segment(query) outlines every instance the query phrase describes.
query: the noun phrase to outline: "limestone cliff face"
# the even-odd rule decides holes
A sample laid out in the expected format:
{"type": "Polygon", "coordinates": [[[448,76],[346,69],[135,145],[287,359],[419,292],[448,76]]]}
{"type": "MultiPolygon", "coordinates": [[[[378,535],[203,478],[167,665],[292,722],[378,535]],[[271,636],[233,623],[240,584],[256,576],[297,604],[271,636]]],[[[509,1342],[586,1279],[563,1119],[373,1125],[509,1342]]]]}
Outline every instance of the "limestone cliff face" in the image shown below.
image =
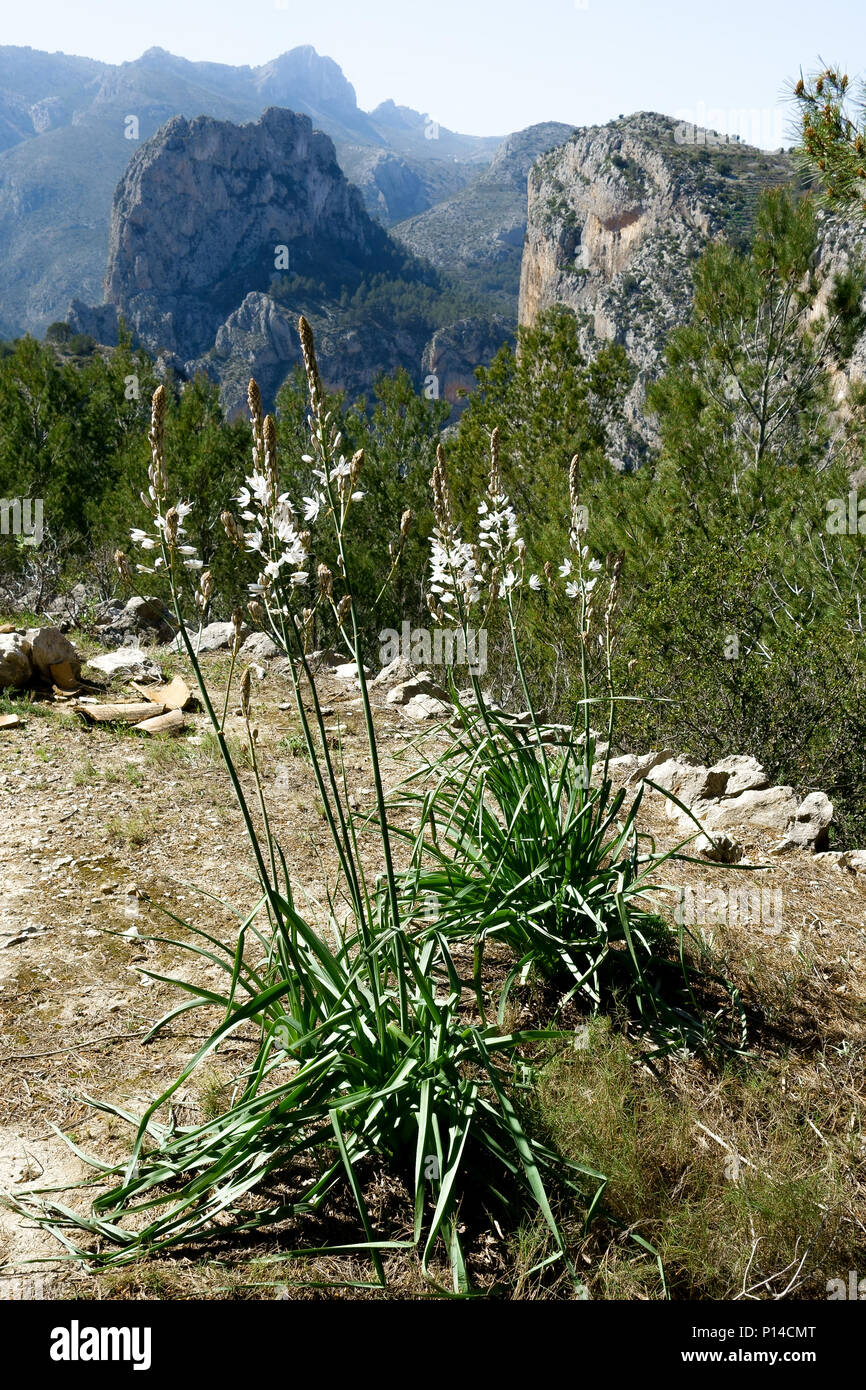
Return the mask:
{"type": "Polygon", "coordinates": [[[570,305],[579,317],[583,350],[590,354],[604,341],[623,343],[638,371],[627,412],[636,433],[622,444],[627,463],[635,462],[652,436],[641,412],[647,382],[658,372],[667,334],[688,318],[691,302],[691,271],[707,240],[721,233],[737,242],[747,237],[760,191],[771,185],[792,182],[794,171],[789,156],[769,154],[738,143],[720,143],[712,135],[655,114],[643,113],[608,125],[578,130],[567,143],[538,159],[529,175],[527,233],[521,270],[519,320],[529,326],[547,305],[570,305]]]}
{"type": "Polygon", "coordinates": [[[346,181],[337,164],[331,139],[313,130],[308,117],[272,107],[255,124],[237,125],[204,117],[191,121],[175,116],[135,154],[116,190],[111,220],[105,295],[148,347],[168,349],[189,360],[211,347],[218,329],[249,292],[266,291],[281,274],[327,274],[350,266],[357,273],[373,268],[387,246],[385,234],[366,213],[360,194],[346,181]]]}

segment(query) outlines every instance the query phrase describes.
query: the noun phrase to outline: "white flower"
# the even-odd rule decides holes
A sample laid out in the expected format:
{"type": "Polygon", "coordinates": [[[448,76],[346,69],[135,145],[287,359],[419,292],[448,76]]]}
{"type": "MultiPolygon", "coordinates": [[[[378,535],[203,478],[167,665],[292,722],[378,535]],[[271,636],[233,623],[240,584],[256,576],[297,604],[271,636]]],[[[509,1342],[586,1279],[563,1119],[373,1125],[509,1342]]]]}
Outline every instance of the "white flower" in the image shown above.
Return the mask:
{"type": "Polygon", "coordinates": [[[270,496],[270,489],[269,482],[266,476],[255,470],[246,480],[250,486],[255,497],[262,507],[267,507],[270,496]]]}
{"type": "Polygon", "coordinates": [[[537,574],[532,574],[529,578],[529,588],[535,592],[541,591],[542,587],[542,582],[540,578],[537,574]]]}
{"type": "Polygon", "coordinates": [[[256,529],[245,534],[245,539],[248,549],[253,552],[261,553],[263,544],[263,535],[260,530],[256,529]]]}
{"type": "Polygon", "coordinates": [[[581,592],[581,587],[579,581],[571,581],[566,584],[565,593],[568,598],[578,598],[581,592]]]}
{"type": "Polygon", "coordinates": [[[443,605],[456,602],[456,593],[460,593],[466,605],[471,605],[479,600],[482,580],[478,572],[475,556],[470,545],[452,537],[447,545],[437,531],[431,541],[431,593],[439,595],[443,605]]]}
{"type": "Polygon", "coordinates": [[[481,517],[479,524],[479,546],[500,558],[504,557],[512,545],[518,545],[517,522],[513,508],[503,494],[491,500],[495,504],[492,508],[483,500],[479,505],[478,510],[481,517]]]}
{"type": "Polygon", "coordinates": [[[351,502],[360,502],[364,498],[366,494],[362,491],[357,491],[351,494],[351,502]]]}
{"type": "Polygon", "coordinates": [[[566,578],[572,573],[572,564],[570,559],[566,559],[559,567],[559,573],[561,577],[566,578]]]}
{"type": "Polygon", "coordinates": [[[600,572],[602,569],[602,564],[596,559],[592,559],[589,564],[589,568],[590,572],[600,572]]]}
{"type": "Polygon", "coordinates": [[[317,492],[312,496],[303,497],[304,509],[304,520],[308,522],[315,522],[318,516],[325,499],[322,494],[317,492]]]}
{"type": "Polygon", "coordinates": [[[183,562],[185,568],[192,570],[199,570],[203,568],[203,561],[199,559],[188,559],[183,562]]]}

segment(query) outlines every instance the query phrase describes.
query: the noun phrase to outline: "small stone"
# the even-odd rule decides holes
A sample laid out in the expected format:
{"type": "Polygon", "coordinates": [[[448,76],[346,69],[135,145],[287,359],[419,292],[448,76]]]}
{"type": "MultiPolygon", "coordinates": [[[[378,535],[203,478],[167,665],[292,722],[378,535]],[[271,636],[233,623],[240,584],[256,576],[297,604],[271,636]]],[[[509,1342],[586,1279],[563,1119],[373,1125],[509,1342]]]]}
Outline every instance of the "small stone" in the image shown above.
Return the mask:
{"type": "MultiPolygon", "coordinates": [[[[334,676],[338,679],[345,680],[357,680],[360,676],[357,662],[345,662],[334,667],[333,672],[334,676]]],[[[372,674],[368,667],[364,666],[364,673],[366,677],[372,674]]]]}
{"type": "Polygon", "coordinates": [[[419,694],[410,699],[402,708],[404,713],[414,720],[421,721],[447,718],[452,712],[452,707],[449,703],[424,694],[419,694]]]}
{"type": "Polygon", "coordinates": [[[428,672],[422,671],[415,676],[396,684],[388,693],[386,697],[387,703],[405,706],[414,698],[421,695],[431,697],[440,702],[448,702],[447,692],[436,682],[428,672]]]}
{"type": "Polygon", "coordinates": [[[260,632],[250,633],[243,644],[239,653],[239,658],[247,662],[252,661],[259,662],[274,659],[283,655],[282,651],[268,634],[260,632]]]}
{"type": "Polygon", "coordinates": [[[411,680],[416,673],[416,668],[408,658],[400,656],[382,668],[371,684],[375,686],[388,686],[411,680]]]}
{"type": "Polygon", "coordinates": [[[724,832],[720,832],[712,836],[702,835],[698,837],[693,846],[695,852],[708,861],[727,864],[736,864],[743,858],[744,849],[742,845],[724,832]]]}
{"type": "Polygon", "coordinates": [[[786,828],[784,838],[771,852],[776,855],[795,849],[823,850],[827,848],[829,837],[829,827],[832,822],[834,811],[833,805],[824,792],[813,792],[806,797],[798,807],[786,828]]]}
{"type": "Polygon", "coordinates": [[[164,677],[161,669],[144,650],[138,647],[128,646],[88,659],[88,665],[108,676],[121,675],[128,679],[139,681],[163,681],[164,677]]]}
{"type": "Polygon", "coordinates": [[[0,689],[10,688],[25,689],[31,684],[33,676],[33,667],[30,644],[25,637],[16,632],[0,635],[0,689]]]}
{"type": "Polygon", "coordinates": [[[764,789],[770,785],[768,777],[763,767],[755,758],[748,755],[731,755],[715,763],[710,770],[713,773],[724,773],[728,777],[723,795],[727,797],[735,796],[745,791],[764,789]]]}

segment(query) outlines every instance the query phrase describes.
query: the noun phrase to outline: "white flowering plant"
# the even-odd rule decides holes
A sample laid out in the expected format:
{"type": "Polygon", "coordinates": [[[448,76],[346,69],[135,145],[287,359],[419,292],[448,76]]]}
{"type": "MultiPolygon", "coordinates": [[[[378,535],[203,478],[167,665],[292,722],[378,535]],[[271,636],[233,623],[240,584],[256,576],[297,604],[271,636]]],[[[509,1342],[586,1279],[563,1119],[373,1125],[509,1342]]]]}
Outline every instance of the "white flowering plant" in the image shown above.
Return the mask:
{"type": "MultiPolygon", "coordinates": [[[[629,1003],[658,1053],[714,1042],[721,1031],[707,1022],[693,992],[694,969],[686,963],[683,927],[669,927],[659,912],[657,872],[669,858],[684,858],[683,845],[661,852],[637,824],[645,787],[614,790],[609,764],[618,700],[612,680],[612,618],[616,605],[621,561],[613,556],[606,569],[588,550],[586,509],[579,503],[579,459],[570,464],[570,555],[538,574],[525,575],[526,548],[502,478],[497,430],[490,438],[490,471],[486,497],[478,504],[478,540],[466,542],[455,520],[444,451],[440,448],[432,482],[436,525],[431,542],[429,605],[439,621],[467,629],[475,607],[488,616],[494,603],[504,605],[514,661],[527,710],[517,720],[501,714],[470,670],[471,698],[455,695],[461,730],[440,757],[408,777],[394,800],[400,810],[415,809],[417,830],[405,830],[405,815],[394,819],[394,833],[409,843],[411,864],[401,877],[401,895],[409,906],[435,902],[437,929],[449,938],[474,941],[475,976],[481,1007],[481,964],[488,942],[503,942],[513,955],[495,1011],[501,1025],[514,983],[541,974],[557,987],[562,1008],[573,996],[593,1011],[616,996],[629,1003]],[[559,585],[572,605],[581,651],[581,690],[570,725],[544,726],[521,658],[520,605],[559,585]],[[601,651],[605,688],[591,695],[586,656],[592,643],[601,651]],[[604,714],[604,736],[591,727],[593,708],[604,714]]],[[[743,1018],[731,1001],[738,1035],[743,1018]]]]}
{"type": "MultiPolygon", "coordinates": [[[[136,1120],[132,1150],[123,1164],[92,1159],[98,1191],[88,1214],[78,1214],[37,1189],[17,1199],[17,1207],[59,1238],[73,1257],[99,1267],[123,1265],[191,1242],[285,1222],[291,1259],[304,1252],[309,1219],[327,1211],[341,1188],[357,1207],[358,1235],[339,1249],[370,1257],[374,1286],[385,1285],[388,1255],[415,1251],[423,1274],[439,1289],[442,1267],[450,1271],[451,1293],[469,1291],[477,1222],[537,1219],[547,1230],[550,1248],[538,1266],[564,1265],[579,1291],[583,1287],[556,1212],[562,1199],[588,1216],[596,1210],[605,1176],[562,1157],[534,1132],[524,1093],[539,1044],[560,1038],[557,1029],[505,1029],[487,1018],[482,991],[463,978],[444,931],[418,921],[401,888],[386,809],[374,723],[361,653],[346,517],[363,502],[361,456],[343,457],[339,430],[325,407],[309,324],[299,324],[310,398],[310,450],[317,488],[298,507],[280,488],[276,424],[262,414],[258,389],[250,383],[254,465],[239,498],[240,515],[222,514],[230,538],[260,561],[249,608],[264,616],[287,655],[298,713],[338,866],[339,882],[329,890],[329,903],[341,895],[350,908],[348,923],[308,920],[297,909],[299,877],[273,835],[258,766],[249,669],[239,678],[242,709],[259,806],[257,824],[214,701],[183,608],[194,557],[184,552],[182,507],[170,507],[162,438],[165,398],[158,390],[153,403],[151,489],[144,499],[154,525],[133,538],[169,574],[180,633],[244,820],[259,891],[234,940],[227,941],[171,912],[189,936],[174,945],[222,969],[223,985],[173,981],[187,996],[151,1032],[197,1009],[211,1014],[211,1026],[190,1061],[136,1120]],[[376,803],[378,841],[359,837],[331,751],[306,643],[315,604],[330,604],[357,666],[376,803]],[[158,1117],[181,1086],[231,1038],[251,1039],[229,1109],[198,1124],[165,1123],[158,1117]],[[408,1189],[410,1206],[391,1231],[377,1228],[366,1193],[384,1171],[393,1187],[408,1189]],[[339,573],[316,572],[316,595],[309,597],[314,526],[330,526],[339,573]]],[[[437,563],[443,576],[460,575],[454,598],[473,603],[478,562],[441,530],[437,563]]],[[[518,549],[509,510],[493,498],[484,525],[485,547],[518,549]]],[[[200,621],[210,581],[205,570],[194,598],[200,621]]],[[[99,1101],[99,1107],[129,1121],[127,1111],[99,1101]]],[[[237,614],[234,656],[240,643],[241,614],[237,614]]]]}

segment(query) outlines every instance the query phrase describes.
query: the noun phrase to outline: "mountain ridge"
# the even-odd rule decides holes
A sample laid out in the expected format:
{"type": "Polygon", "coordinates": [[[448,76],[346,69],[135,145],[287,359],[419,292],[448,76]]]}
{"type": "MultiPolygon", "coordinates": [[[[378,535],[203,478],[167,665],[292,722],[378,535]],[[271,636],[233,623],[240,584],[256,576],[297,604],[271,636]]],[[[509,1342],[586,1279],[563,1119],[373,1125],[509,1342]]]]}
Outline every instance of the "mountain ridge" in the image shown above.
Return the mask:
{"type": "Polygon", "coordinates": [[[334,61],[303,44],[258,67],[193,62],[154,47],[128,63],[112,65],[88,58],[9,46],[0,47],[0,319],[0,336],[13,337],[25,331],[40,334],[64,313],[71,299],[96,300],[105,264],[112,194],[135,150],[173,116],[208,116],[240,123],[256,120],[269,105],[281,105],[310,117],[315,126],[331,137],[350,174],[354,167],[368,209],[384,226],[452,192],[494,153],[498,137],[466,136],[436,126],[434,139],[422,112],[397,134],[358,108],[354,88],[334,61]]]}

